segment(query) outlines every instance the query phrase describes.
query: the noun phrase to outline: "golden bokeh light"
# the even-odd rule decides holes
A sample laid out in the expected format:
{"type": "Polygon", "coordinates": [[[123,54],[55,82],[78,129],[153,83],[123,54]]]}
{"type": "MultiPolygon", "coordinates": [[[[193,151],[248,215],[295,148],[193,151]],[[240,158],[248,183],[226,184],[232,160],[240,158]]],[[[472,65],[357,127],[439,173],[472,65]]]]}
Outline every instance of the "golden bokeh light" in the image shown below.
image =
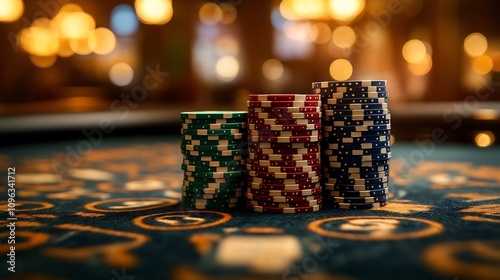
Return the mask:
{"type": "Polygon", "coordinates": [[[103,55],[111,53],[114,49],[116,45],[116,40],[115,36],[112,31],[103,27],[101,27],[94,30],[90,35],[88,39],[88,43],[91,50],[96,54],[103,55]]]}
{"type": "Polygon", "coordinates": [[[19,19],[23,13],[24,9],[24,5],[22,0],[3,0],[1,1],[0,2],[0,22],[13,22],[19,19]]]}
{"type": "Polygon", "coordinates": [[[229,36],[225,36],[218,38],[216,42],[215,43],[216,50],[219,55],[229,54],[234,55],[238,55],[240,51],[240,48],[238,42],[235,37],[229,36]]]}
{"type": "Polygon", "coordinates": [[[86,38],[82,39],[70,39],[69,42],[71,49],[74,53],[81,55],[87,55],[91,53],[92,51],[88,43],[88,39],[86,38]]]}
{"type": "Polygon", "coordinates": [[[87,38],[91,32],[95,29],[95,21],[92,16],[86,13],[81,11],[73,12],[65,14],[60,20],[59,27],[61,31],[61,35],[66,38],[75,39],[80,39],[87,38]]]}
{"type": "Polygon", "coordinates": [[[426,57],[428,53],[424,42],[416,39],[413,39],[408,41],[403,45],[402,52],[404,58],[408,63],[415,64],[419,64],[423,62],[426,57]]]}
{"type": "Polygon", "coordinates": [[[424,59],[418,63],[408,63],[408,68],[411,73],[417,76],[423,76],[429,73],[429,72],[432,68],[433,63],[432,58],[429,54],[425,54],[424,59]]]}
{"type": "Polygon", "coordinates": [[[31,54],[29,56],[31,62],[37,67],[42,68],[46,68],[50,67],[55,63],[57,59],[57,55],[45,56],[39,56],[31,54]]]}
{"type": "Polygon", "coordinates": [[[365,7],[365,0],[329,0],[330,12],[330,16],[334,19],[341,22],[349,22],[355,19],[358,15],[362,13],[365,7]]]}
{"type": "Polygon", "coordinates": [[[56,54],[58,50],[59,44],[59,40],[57,35],[50,26],[50,21],[45,18],[38,18],[33,24],[33,26],[24,29],[20,32],[19,39],[21,47],[27,52],[34,55],[39,56],[50,56],[56,54]]]}
{"type": "Polygon", "coordinates": [[[234,22],[236,20],[237,16],[237,10],[235,6],[231,3],[227,2],[222,2],[224,3],[220,3],[219,6],[221,8],[222,12],[222,17],[220,21],[221,23],[226,24],[230,24],[234,22]]]}
{"type": "Polygon", "coordinates": [[[207,25],[214,25],[220,22],[223,18],[223,11],[221,7],[214,3],[210,2],[202,5],[199,11],[199,18],[201,22],[207,25]]]}
{"type": "Polygon", "coordinates": [[[355,32],[351,27],[347,26],[340,26],[333,31],[332,36],[332,42],[337,46],[341,48],[349,48],[353,46],[353,45],[356,41],[356,36],[355,32]]]}
{"type": "Polygon", "coordinates": [[[499,52],[495,52],[492,56],[493,64],[493,70],[497,72],[500,72],[500,50],[499,52]]]}
{"type": "Polygon", "coordinates": [[[488,47],[488,43],[486,38],[483,34],[479,33],[473,33],[469,35],[468,35],[464,41],[464,49],[467,55],[471,57],[478,57],[484,54],[486,51],[488,47]]]}
{"type": "Polygon", "coordinates": [[[171,20],[173,13],[172,0],[135,0],[135,7],[137,15],[140,21],[146,24],[157,25],[161,25],[165,24],[171,20]]]}
{"type": "Polygon", "coordinates": [[[131,83],[133,79],[134,75],[134,72],[131,66],[126,63],[121,62],[112,66],[109,72],[109,77],[112,83],[117,86],[125,86],[131,83]]]}
{"type": "Polygon", "coordinates": [[[268,59],[263,63],[262,68],[262,72],[265,77],[270,80],[277,80],[281,78],[283,76],[284,70],[283,64],[278,60],[276,59],[268,59]]]}
{"type": "Polygon", "coordinates": [[[284,35],[293,40],[309,43],[311,42],[311,24],[307,21],[287,21],[284,26],[284,31],[283,29],[284,35]]]}
{"type": "Polygon", "coordinates": [[[495,137],[493,133],[489,131],[483,131],[476,134],[474,139],[475,141],[476,146],[483,148],[491,146],[495,141],[495,137]]]}
{"type": "Polygon", "coordinates": [[[279,7],[280,12],[284,18],[291,20],[314,19],[323,19],[329,16],[327,3],[323,0],[282,0],[279,7]]]}
{"type": "Polygon", "coordinates": [[[60,57],[69,57],[75,54],[71,47],[70,44],[69,40],[63,38],[59,38],[59,47],[57,53],[60,57]]]}
{"type": "Polygon", "coordinates": [[[319,23],[316,23],[311,26],[310,39],[316,43],[319,44],[324,44],[329,42],[331,38],[332,33],[331,29],[327,24],[322,22],[317,22],[319,23]]]}
{"type": "Polygon", "coordinates": [[[330,66],[329,68],[329,72],[332,78],[339,81],[346,80],[350,78],[352,76],[353,70],[352,64],[347,60],[345,59],[338,59],[334,61],[333,61],[330,66]]]}
{"type": "Polygon", "coordinates": [[[239,74],[240,68],[240,64],[236,57],[229,55],[220,58],[217,62],[215,68],[216,74],[218,78],[222,81],[228,82],[234,80],[237,76],[239,74]]]}
{"type": "Polygon", "coordinates": [[[494,66],[493,61],[490,57],[486,55],[482,55],[473,59],[472,66],[473,71],[477,73],[478,74],[483,75],[487,74],[491,72],[494,66]]]}

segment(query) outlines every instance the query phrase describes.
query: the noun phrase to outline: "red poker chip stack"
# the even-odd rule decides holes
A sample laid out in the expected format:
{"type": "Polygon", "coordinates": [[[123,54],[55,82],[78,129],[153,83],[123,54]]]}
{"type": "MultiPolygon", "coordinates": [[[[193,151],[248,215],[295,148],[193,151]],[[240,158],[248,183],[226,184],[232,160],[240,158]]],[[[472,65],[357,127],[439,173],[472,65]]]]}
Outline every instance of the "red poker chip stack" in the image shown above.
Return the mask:
{"type": "Polygon", "coordinates": [[[250,94],[248,104],[248,138],[249,154],[246,165],[248,173],[248,182],[246,194],[246,205],[249,210],[257,212],[280,213],[298,213],[315,212],[322,209],[321,165],[321,119],[322,115],[320,94],[250,94]]]}

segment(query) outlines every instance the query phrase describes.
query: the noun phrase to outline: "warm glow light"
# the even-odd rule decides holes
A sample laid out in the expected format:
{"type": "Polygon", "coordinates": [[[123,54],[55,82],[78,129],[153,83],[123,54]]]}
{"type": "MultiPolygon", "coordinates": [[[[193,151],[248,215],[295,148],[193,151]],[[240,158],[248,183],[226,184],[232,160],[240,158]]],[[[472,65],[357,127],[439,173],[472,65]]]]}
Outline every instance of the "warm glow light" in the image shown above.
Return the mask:
{"type": "Polygon", "coordinates": [[[418,76],[422,76],[427,74],[432,68],[432,59],[430,55],[426,54],[424,58],[421,62],[417,63],[408,63],[408,68],[411,73],[418,76]]]}
{"type": "Polygon", "coordinates": [[[154,24],[159,25],[166,24],[171,19],[173,15],[172,0],[135,0],[135,8],[140,21],[146,24],[154,24]]]}
{"type": "Polygon", "coordinates": [[[71,39],[69,40],[69,44],[73,52],[80,55],[87,55],[91,53],[92,51],[88,43],[87,37],[83,39],[71,39]]]}
{"type": "Polygon", "coordinates": [[[412,39],[405,43],[405,44],[402,49],[402,53],[404,58],[408,63],[417,64],[422,63],[426,56],[428,52],[427,51],[424,42],[421,41],[416,39],[412,39]]]}
{"type": "Polygon", "coordinates": [[[332,38],[332,42],[337,46],[341,48],[350,48],[354,44],[356,40],[356,36],[355,32],[351,27],[347,26],[340,26],[333,31],[332,38]]]}
{"type": "Polygon", "coordinates": [[[310,33],[311,35],[311,24],[308,22],[289,21],[285,23],[284,28],[284,35],[293,40],[309,43],[311,42],[310,33]]]}
{"type": "Polygon", "coordinates": [[[109,73],[109,77],[111,81],[114,85],[121,86],[125,86],[131,83],[133,79],[134,75],[134,72],[131,66],[125,63],[118,63],[114,65],[110,69],[109,73]]]}
{"type": "Polygon", "coordinates": [[[46,56],[38,56],[31,54],[29,56],[32,63],[36,66],[40,68],[47,68],[53,65],[57,59],[57,57],[56,55],[46,56]]]}
{"type": "Polygon", "coordinates": [[[240,50],[237,40],[234,37],[230,36],[225,36],[220,38],[215,42],[215,44],[216,50],[222,54],[225,54],[238,55],[240,50]]]}
{"type": "Polygon", "coordinates": [[[59,40],[57,35],[50,26],[51,25],[50,21],[46,18],[39,18],[34,22],[32,26],[22,30],[20,34],[20,41],[21,47],[29,53],[34,55],[41,56],[50,56],[56,54],[58,50],[59,44],[59,40]]]}
{"type": "Polygon", "coordinates": [[[336,80],[343,81],[341,80],[346,80],[350,78],[353,72],[353,68],[351,64],[348,60],[344,59],[337,59],[331,63],[329,70],[331,77],[336,80]]]}
{"type": "Polygon", "coordinates": [[[486,55],[482,55],[473,59],[472,65],[472,69],[477,73],[483,75],[487,74],[491,72],[493,68],[493,61],[490,57],[486,55]]]}
{"type": "Polygon", "coordinates": [[[222,18],[220,21],[221,23],[226,24],[230,24],[234,22],[237,17],[237,10],[235,6],[231,3],[227,2],[222,2],[224,3],[220,3],[219,5],[222,10],[222,18]]]}
{"type": "Polygon", "coordinates": [[[122,4],[117,6],[112,10],[110,22],[112,31],[118,35],[125,36],[132,35],[137,31],[139,24],[134,8],[126,4],[122,4]]]}
{"type": "Polygon", "coordinates": [[[283,75],[284,71],[284,68],[282,64],[279,60],[275,59],[268,59],[263,63],[262,70],[263,74],[267,79],[272,80],[276,80],[280,79],[283,75]]]}
{"type": "Polygon", "coordinates": [[[482,131],[484,132],[480,132],[475,135],[475,143],[477,146],[482,148],[491,146],[495,141],[495,137],[493,133],[489,131],[482,131]]]}
{"type": "Polygon", "coordinates": [[[291,20],[310,19],[319,19],[328,17],[328,8],[324,0],[283,0],[280,4],[280,11],[283,16],[284,17],[291,20]]]}
{"type": "Polygon", "coordinates": [[[91,15],[84,12],[78,11],[79,12],[74,12],[66,14],[60,21],[60,29],[63,37],[74,39],[78,39],[87,38],[90,33],[95,29],[95,22],[91,15]]]}
{"type": "Polygon", "coordinates": [[[0,3],[0,22],[13,22],[19,19],[21,16],[24,10],[24,5],[22,0],[1,0],[0,3]]]}
{"type": "Polygon", "coordinates": [[[74,52],[71,47],[70,44],[69,40],[68,40],[61,38],[59,40],[59,47],[57,53],[59,56],[64,57],[69,57],[73,55],[74,53],[74,52]]]}
{"type": "Polygon", "coordinates": [[[237,76],[239,72],[240,68],[240,64],[237,59],[233,56],[227,55],[229,56],[224,56],[219,59],[216,64],[215,68],[217,77],[222,81],[230,81],[234,80],[237,76]]]}
{"type": "Polygon", "coordinates": [[[493,67],[493,70],[497,72],[500,72],[500,52],[496,52],[492,55],[493,65],[494,63],[493,67]]]}
{"type": "Polygon", "coordinates": [[[469,35],[468,35],[464,41],[464,49],[467,55],[471,57],[477,57],[483,55],[486,51],[488,47],[488,43],[486,37],[480,33],[473,33],[469,35]]]}
{"type": "Polygon", "coordinates": [[[320,22],[312,25],[311,28],[310,39],[316,43],[319,44],[324,44],[328,42],[331,38],[332,32],[330,28],[326,23],[320,22]]]}
{"type": "Polygon", "coordinates": [[[218,23],[222,20],[223,16],[223,11],[220,6],[214,3],[210,2],[211,3],[206,3],[202,5],[199,11],[199,18],[201,22],[207,25],[214,25],[218,23]]]}
{"type": "Polygon", "coordinates": [[[108,28],[101,27],[94,30],[90,35],[88,39],[88,43],[90,48],[94,53],[102,55],[111,53],[114,49],[116,44],[116,39],[113,33],[108,28]]]}
{"type": "Polygon", "coordinates": [[[498,113],[498,111],[494,109],[476,109],[472,115],[472,118],[478,120],[496,120],[500,119],[500,113],[498,113]]]}
{"type": "Polygon", "coordinates": [[[365,0],[330,0],[330,16],[334,19],[343,22],[349,22],[353,20],[364,10],[365,4],[365,0]]]}

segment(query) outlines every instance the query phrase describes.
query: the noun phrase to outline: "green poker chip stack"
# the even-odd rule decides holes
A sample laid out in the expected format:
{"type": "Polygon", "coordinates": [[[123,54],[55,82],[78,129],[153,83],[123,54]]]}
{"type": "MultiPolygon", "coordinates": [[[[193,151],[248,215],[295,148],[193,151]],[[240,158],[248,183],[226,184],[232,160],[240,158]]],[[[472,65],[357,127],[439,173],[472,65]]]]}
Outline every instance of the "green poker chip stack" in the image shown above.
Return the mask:
{"type": "Polygon", "coordinates": [[[182,189],[182,201],[185,206],[200,209],[222,210],[236,207],[244,192],[247,172],[245,166],[248,153],[247,140],[247,111],[199,111],[195,112],[181,112],[181,132],[182,136],[181,148],[183,156],[183,161],[181,167],[184,172],[184,177],[182,189]]]}

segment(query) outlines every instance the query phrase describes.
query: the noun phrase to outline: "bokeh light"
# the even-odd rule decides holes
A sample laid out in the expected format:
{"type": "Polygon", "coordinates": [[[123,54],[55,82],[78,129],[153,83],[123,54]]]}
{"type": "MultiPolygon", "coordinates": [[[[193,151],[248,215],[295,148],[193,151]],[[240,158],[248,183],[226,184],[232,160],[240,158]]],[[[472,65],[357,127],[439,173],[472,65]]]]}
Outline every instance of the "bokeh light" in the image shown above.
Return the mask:
{"type": "Polygon", "coordinates": [[[471,57],[478,57],[484,54],[486,51],[488,47],[488,43],[486,38],[483,34],[479,33],[473,33],[469,35],[468,35],[464,41],[464,49],[467,55],[471,57]]]}
{"type": "Polygon", "coordinates": [[[220,22],[223,18],[223,11],[220,6],[214,3],[210,2],[211,3],[206,3],[202,5],[199,11],[199,18],[201,22],[207,25],[214,25],[220,22]]]}
{"type": "Polygon", "coordinates": [[[58,50],[59,46],[59,39],[57,33],[53,29],[50,20],[46,18],[39,18],[34,21],[32,26],[22,30],[19,35],[19,39],[21,47],[27,52],[34,55],[41,56],[50,56],[56,54],[58,50]]]}
{"type": "Polygon", "coordinates": [[[428,53],[425,46],[424,42],[416,39],[413,39],[408,41],[403,45],[402,52],[404,58],[408,63],[417,64],[422,63],[428,53]]]}
{"type": "Polygon", "coordinates": [[[276,80],[280,79],[283,75],[284,73],[284,69],[283,65],[279,60],[275,59],[268,59],[263,63],[262,68],[262,72],[265,77],[270,80],[276,80]]]}
{"type": "Polygon", "coordinates": [[[24,9],[24,5],[22,0],[1,0],[0,3],[0,22],[13,22],[19,19],[23,13],[24,9]]]}
{"type": "Polygon", "coordinates": [[[347,26],[340,26],[333,31],[332,36],[332,42],[337,46],[341,48],[350,48],[354,44],[356,40],[356,36],[355,32],[351,27],[347,26]]]}
{"type": "Polygon", "coordinates": [[[286,18],[290,20],[313,19],[319,19],[328,17],[328,8],[324,0],[283,0],[280,4],[279,8],[282,15],[286,18]]]}
{"type": "Polygon", "coordinates": [[[494,66],[493,61],[490,57],[486,55],[484,55],[474,58],[474,59],[472,63],[472,67],[473,71],[481,75],[483,75],[487,74],[491,72],[494,66]]]}
{"type": "Polygon", "coordinates": [[[220,58],[217,62],[215,68],[217,77],[222,81],[228,82],[234,80],[237,76],[239,72],[240,68],[240,64],[236,58],[236,57],[229,55],[220,58]]]}
{"type": "Polygon", "coordinates": [[[67,40],[63,38],[59,38],[59,47],[57,53],[60,57],[69,57],[73,55],[74,53],[70,45],[69,40],[67,40]]]}
{"type": "Polygon", "coordinates": [[[29,56],[31,62],[37,67],[42,68],[46,68],[50,67],[55,63],[57,59],[57,55],[45,56],[39,56],[31,54],[29,56]]]}
{"type": "Polygon", "coordinates": [[[87,55],[91,53],[92,51],[89,45],[88,39],[86,38],[82,39],[71,39],[69,40],[69,44],[73,52],[80,55],[87,55]]]}
{"type": "Polygon", "coordinates": [[[88,43],[91,50],[96,54],[103,55],[111,53],[114,49],[116,45],[116,39],[112,31],[103,27],[101,27],[94,30],[90,35],[88,39],[88,43]]]}
{"type": "Polygon", "coordinates": [[[418,63],[408,63],[408,68],[411,73],[417,76],[422,76],[428,74],[429,72],[432,68],[433,63],[432,58],[429,54],[425,54],[423,60],[418,63]]]}
{"type": "Polygon", "coordinates": [[[133,79],[134,75],[134,72],[131,66],[126,63],[121,62],[116,64],[112,66],[109,72],[109,77],[112,83],[117,86],[125,86],[131,83],[133,79]]]}
{"type": "Polygon", "coordinates": [[[161,25],[165,24],[171,20],[173,13],[172,0],[135,0],[135,7],[138,17],[140,21],[146,24],[157,25],[161,25]]]}
{"type": "Polygon", "coordinates": [[[131,5],[122,4],[117,6],[112,10],[111,15],[110,25],[114,33],[121,36],[128,36],[133,34],[137,31],[139,24],[134,8],[131,5]]]}
{"type": "Polygon", "coordinates": [[[234,22],[236,20],[237,16],[237,10],[235,6],[231,3],[227,2],[222,2],[224,3],[220,3],[219,6],[221,8],[222,12],[222,17],[220,21],[221,23],[226,24],[230,24],[234,22]]]}
{"type": "Polygon", "coordinates": [[[66,14],[61,20],[60,24],[60,28],[63,36],[67,38],[74,39],[78,39],[87,38],[91,32],[95,29],[95,21],[92,16],[82,11],[77,11],[79,12],[74,12],[66,14]]]}
{"type": "Polygon", "coordinates": [[[310,23],[306,21],[302,22],[294,21],[289,21],[285,23],[285,24],[283,32],[284,32],[285,36],[293,40],[308,43],[312,42],[311,41],[311,25],[310,23]]]}
{"type": "Polygon", "coordinates": [[[316,23],[311,26],[310,39],[316,43],[319,44],[324,44],[329,42],[331,38],[332,32],[330,28],[327,24],[322,22],[317,22],[319,23],[316,23]]]}
{"type": "Polygon", "coordinates": [[[346,80],[350,78],[353,72],[353,68],[351,63],[348,60],[344,59],[338,59],[334,61],[333,61],[330,66],[329,71],[332,78],[339,81],[346,80]]]}
{"type": "Polygon", "coordinates": [[[330,0],[330,16],[334,19],[341,22],[349,22],[353,20],[364,10],[365,6],[365,0],[330,0]]]}
{"type": "Polygon", "coordinates": [[[495,137],[493,133],[489,131],[484,131],[477,133],[475,136],[475,144],[479,147],[483,148],[491,146],[495,141],[495,137]]]}

